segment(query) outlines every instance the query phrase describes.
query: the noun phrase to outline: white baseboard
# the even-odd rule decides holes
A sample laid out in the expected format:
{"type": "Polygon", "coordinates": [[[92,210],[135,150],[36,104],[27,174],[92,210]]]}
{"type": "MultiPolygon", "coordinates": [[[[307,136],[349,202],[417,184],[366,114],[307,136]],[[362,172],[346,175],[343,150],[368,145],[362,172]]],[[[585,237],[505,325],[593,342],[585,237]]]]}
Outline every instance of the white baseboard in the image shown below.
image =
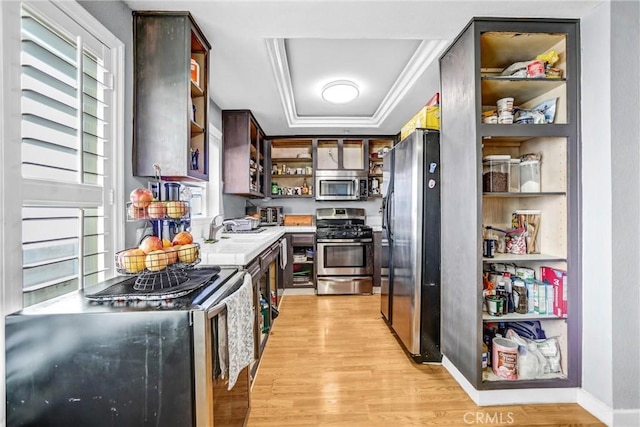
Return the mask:
{"type": "Polygon", "coordinates": [[[580,389],[577,394],[577,403],[582,407],[608,426],[613,426],[613,409],[607,405],[583,389],[580,389]]]}
{"type": "Polygon", "coordinates": [[[635,427],[640,426],[640,409],[617,409],[615,410],[583,389],[578,391],[578,404],[608,426],[615,427],[635,427]]]}
{"type": "Polygon", "coordinates": [[[455,366],[444,354],[442,360],[442,365],[453,377],[477,406],[479,404],[480,399],[479,395],[479,391],[475,389],[462,373],[455,366]]]}
{"type": "Polygon", "coordinates": [[[477,406],[489,406],[498,404],[505,405],[528,404],[559,403],[577,403],[577,388],[551,388],[529,389],[481,390],[477,390],[473,386],[445,355],[442,364],[460,385],[463,389],[474,402],[477,406]]]}

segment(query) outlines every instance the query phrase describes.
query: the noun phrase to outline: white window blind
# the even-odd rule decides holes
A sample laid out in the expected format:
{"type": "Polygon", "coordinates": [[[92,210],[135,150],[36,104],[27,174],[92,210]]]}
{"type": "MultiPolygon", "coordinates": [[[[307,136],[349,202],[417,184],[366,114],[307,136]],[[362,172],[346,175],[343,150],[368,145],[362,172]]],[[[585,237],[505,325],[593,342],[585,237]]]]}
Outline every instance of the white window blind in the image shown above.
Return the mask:
{"type": "Polygon", "coordinates": [[[108,202],[112,184],[113,130],[110,122],[113,90],[109,48],[58,8],[49,4],[44,9],[23,5],[21,12],[21,102],[22,124],[22,173],[24,196],[22,211],[23,289],[25,306],[104,280],[113,273],[113,251],[110,222],[112,205],[108,202]]]}

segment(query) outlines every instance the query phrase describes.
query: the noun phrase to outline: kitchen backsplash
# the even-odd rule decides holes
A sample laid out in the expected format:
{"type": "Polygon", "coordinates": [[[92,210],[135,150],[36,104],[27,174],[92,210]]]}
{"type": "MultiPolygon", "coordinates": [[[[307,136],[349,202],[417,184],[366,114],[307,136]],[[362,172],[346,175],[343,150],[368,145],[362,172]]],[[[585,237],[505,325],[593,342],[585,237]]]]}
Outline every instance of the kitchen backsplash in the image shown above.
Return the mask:
{"type": "MultiPolygon", "coordinates": [[[[257,206],[282,206],[284,214],[315,214],[317,208],[336,207],[346,207],[365,208],[367,219],[367,224],[373,226],[377,226],[381,225],[381,199],[377,198],[366,201],[352,202],[348,201],[342,202],[317,202],[313,200],[279,199],[266,200],[256,199],[248,199],[238,196],[224,195],[223,200],[224,218],[238,218],[244,216],[245,212],[245,203],[252,203],[257,206]]],[[[211,217],[206,218],[193,218],[191,226],[191,232],[196,239],[201,238],[207,239],[211,217]]]]}
{"type": "Polygon", "coordinates": [[[312,199],[292,199],[282,198],[280,199],[273,199],[266,201],[258,199],[250,199],[250,202],[259,206],[283,206],[283,214],[315,214],[316,208],[339,207],[346,207],[361,208],[365,209],[367,216],[381,216],[381,198],[375,198],[365,201],[343,201],[317,202],[312,199]]]}

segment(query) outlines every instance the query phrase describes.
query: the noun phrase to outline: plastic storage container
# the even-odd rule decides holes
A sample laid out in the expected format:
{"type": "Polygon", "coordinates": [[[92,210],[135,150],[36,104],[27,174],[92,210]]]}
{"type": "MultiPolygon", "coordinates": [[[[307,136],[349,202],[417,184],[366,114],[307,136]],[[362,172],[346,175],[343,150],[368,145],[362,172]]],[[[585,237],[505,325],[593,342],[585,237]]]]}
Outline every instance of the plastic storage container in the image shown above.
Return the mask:
{"type": "Polygon", "coordinates": [[[509,192],[520,192],[520,159],[510,159],[510,167],[509,188],[509,192]]]}
{"type": "Polygon", "coordinates": [[[492,155],[483,158],[483,192],[509,192],[509,178],[511,157],[508,155],[492,155]]]}
{"type": "Polygon", "coordinates": [[[541,192],[540,179],[540,160],[528,160],[520,163],[520,192],[541,192]]]}

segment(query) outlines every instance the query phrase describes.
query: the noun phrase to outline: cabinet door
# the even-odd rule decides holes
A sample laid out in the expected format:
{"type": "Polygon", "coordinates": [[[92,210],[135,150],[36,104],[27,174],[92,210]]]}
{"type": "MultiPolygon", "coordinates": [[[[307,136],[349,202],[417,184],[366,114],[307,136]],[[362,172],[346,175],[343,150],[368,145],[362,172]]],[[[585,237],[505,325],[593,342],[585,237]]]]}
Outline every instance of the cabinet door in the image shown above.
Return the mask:
{"type": "Polygon", "coordinates": [[[227,194],[234,194],[252,197],[264,197],[265,187],[265,139],[264,134],[259,125],[249,110],[226,110],[222,112],[223,130],[223,147],[224,153],[223,172],[225,185],[223,190],[227,194]]]}
{"type": "Polygon", "coordinates": [[[162,176],[175,180],[208,179],[208,90],[207,71],[210,46],[200,32],[189,14],[178,12],[172,13],[134,12],[134,112],[133,149],[133,175],[151,177],[155,176],[154,163],[160,166],[162,176]],[[191,81],[191,57],[199,65],[199,84],[196,88],[191,81]]]}

